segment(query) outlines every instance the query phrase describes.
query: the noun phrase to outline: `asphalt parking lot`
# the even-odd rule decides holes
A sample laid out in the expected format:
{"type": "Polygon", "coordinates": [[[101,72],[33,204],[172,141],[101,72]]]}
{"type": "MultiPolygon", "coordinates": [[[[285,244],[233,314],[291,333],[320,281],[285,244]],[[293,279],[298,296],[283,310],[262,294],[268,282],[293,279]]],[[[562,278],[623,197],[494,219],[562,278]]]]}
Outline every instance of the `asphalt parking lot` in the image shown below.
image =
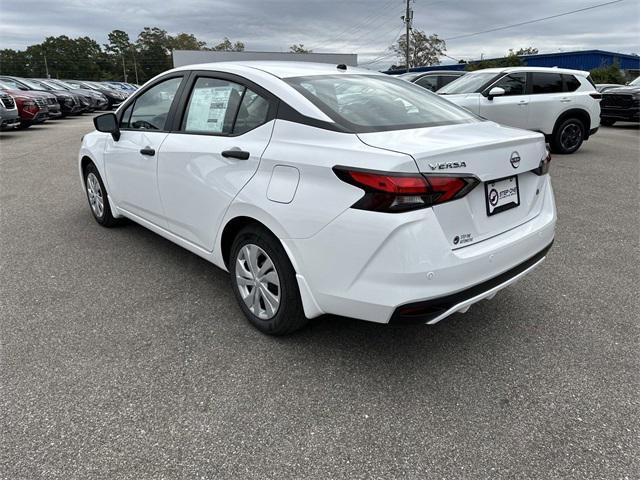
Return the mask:
{"type": "Polygon", "coordinates": [[[226,273],[132,222],[111,230],[100,228],[92,218],[77,175],[76,158],[81,136],[92,128],[89,115],[0,135],[0,478],[10,480],[61,479],[299,479],[550,478],[640,479],[640,327],[638,305],[640,127],[630,124],[604,128],[576,154],[553,158],[552,173],[559,213],[556,243],[540,269],[492,299],[433,326],[391,327],[335,317],[320,318],[299,334],[275,339],[260,334],[245,321],[230,290],[226,273]]]}

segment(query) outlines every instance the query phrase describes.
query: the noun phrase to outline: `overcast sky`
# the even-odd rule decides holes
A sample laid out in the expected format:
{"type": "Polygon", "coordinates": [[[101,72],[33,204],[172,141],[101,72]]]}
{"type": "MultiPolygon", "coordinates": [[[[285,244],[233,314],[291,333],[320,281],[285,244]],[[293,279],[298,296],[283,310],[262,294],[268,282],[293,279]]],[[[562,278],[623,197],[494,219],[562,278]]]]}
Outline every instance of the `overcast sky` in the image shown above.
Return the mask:
{"type": "MultiPolygon", "coordinates": [[[[375,68],[388,67],[394,60],[387,49],[404,30],[400,17],[404,12],[404,0],[86,0],[0,0],[0,47],[19,49],[41,41],[47,36],[90,36],[102,44],[112,29],[126,30],[133,41],[144,26],[158,26],[173,34],[183,32],[192,33],[212,45],[226,37],[244,42],[248,51],[287,51],[290,44],[301,43],[317,52],[357,53],[362,64],[379,58],[368,66],[375,68]]],[[[550,20],[460,39],[455,37],[588,7],[612,0],[518,0],[509,2],[493,0],[416,0],[411,3],[414,10],[414,27],[447,39],[447,54],[454,58],[475,59],[484,54],[485,58],[504,55],[509,48],[536,46],[541,53],[595,48],[626,53],[640,53],[640,0],[630,0],[550,20]]],[[[443,58],[442,64],[453,61],[443,58]]]]}

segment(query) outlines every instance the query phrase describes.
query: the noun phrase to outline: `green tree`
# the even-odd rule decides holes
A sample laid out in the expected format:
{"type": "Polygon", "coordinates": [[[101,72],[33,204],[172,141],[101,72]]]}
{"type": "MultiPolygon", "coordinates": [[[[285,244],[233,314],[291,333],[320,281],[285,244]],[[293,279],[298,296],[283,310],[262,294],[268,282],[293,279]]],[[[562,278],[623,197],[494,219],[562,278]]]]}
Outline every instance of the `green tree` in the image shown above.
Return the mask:
{"type": "Polygon", "coordinates": [[[289,47],[290,52],[293,53],[312,53],[312,50],[310,49],[305,48],[303,44],[294,44],[289,47]]]}
{"type": "Polygon", "coordinates": [[[626,80],[624,74],[620,69],[618,64],[616,63],[610,65],[604,66],[594,69],[590,71],[591,77],[594,83],[605,83],[624,84],[626,80]]]}
{"type": "Polygon", "coordinates": [[[515,53],[515,55],[521,56],[522,55],[533,55],[538,54],[538,49],[534,47],[525,47],[527,48],[522,48],[518,49],[515,53]]]}
{"type": "MultiPolygon", "coordinates": [[[[446,43],[435,34],[426,35],[424,31],[418,30],[413,30],[410,35],[409,42],[409,67],[436,65],[440,64],[439,56],[446,52],[446,43]]],[[[398,39],[397,43],[391,46],[390,50],[395,53],[401,61],[403,66],[406,67],[405,63],[407,39],[405,33],[398,39]]]]}
{"type": "Polygon", "coordinates": [[[108,34],[109,43],[104,45],[104,49],[105,69],[108,73],[110,78],[116,80],[131,80],[134,76],[134,62],[135,50],[134,46],[131,42],[128,34],[121,30],[114,30],[108,34]],[[126,79],[123,70],[123,63],[126,74],[126,79]]]}
{"type": "Polygon", "coordinates": [[[26,51],[18,51],[11,49],[2,49],[0,52],[0,73],[6,75],[26,76],[30,73],[26,64],[26,51]]]}
{"type": "Polygon", "coordinates": [[[468,63],[464,69],[468,71],[471,71],[488,68],[501,68],[522,65],[521,60],[511,49],[507,56],[501,58],[489,60],[485,60],[474,62],[468,63]]]}
{"type": "Polygon", "coordinates": [[[168,34],[166,30],[155,27],[146,27],[139,33],[136,45],[139,75],[140,81],[143,82],[172,67],[171,54],[172,39],[168,34]]]}
{"type": "Polygon", "coordinates": [[[217,45],[211,48],[211,50],[216,51],[240,52],[245,50],[245,46],[243,42],[239,41],[232,43],[226,36],[223,41],[217,45]]]}
{"type": "Polygon", "coordinates": [[[170,44],[172,50],[206,50],[206,42],[200,40],[192,34],[181,33],[174,37],[171,37],[170,44]]]}

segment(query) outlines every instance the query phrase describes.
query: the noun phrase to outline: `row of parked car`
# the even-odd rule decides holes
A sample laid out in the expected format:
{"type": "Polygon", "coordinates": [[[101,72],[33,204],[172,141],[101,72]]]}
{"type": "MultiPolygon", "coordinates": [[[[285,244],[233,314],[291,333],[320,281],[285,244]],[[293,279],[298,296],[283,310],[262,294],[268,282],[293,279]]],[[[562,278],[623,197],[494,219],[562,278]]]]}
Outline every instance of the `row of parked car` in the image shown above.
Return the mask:
{"type": "Polygon", "coordinates": [[[0,126],[2,130],[17,128],[27,128],[32,125],[44,122],[48,120],[100,110],[110,110],[118,107],[129,95],[137,90],[138,86],[129,83],[110,81],[101,82],[91,81],[24,78],[9,76],[0,76],[0,126]]]}
{"type": "MultiPolygon", "coordinates": [[[[445,70],[404,73],[400,77],[439,94],[447,95],[448,99],[481,115],[508,125],[542,131],[553,141],[553,132],[549,128],[557,127],[558,112],[567,111],[570,105],[573,109],[576,103],[583,104],[584,110],[594,109],[593,100],[599,101],[600,114],[600,124],[610,126],[619,121],[640,122],[640,77],[625,85],[615,84],[594,84],[586,72],[553,68],[511,67],[511,68],[479,70],[471,73],[461,71],[445,70]],[[542,126],[543,120],[537,113],[544,113],[553,121],[546,129],[542,126]],[[507,100],[494,101],[496,97],[515,97],[507,100]],[[592,100],[583,94],[588,93],[592,100]],[[520,108],[509,109],[516,105],[520,108]]],[[[587,117],[582,114],[582,136],[587,135],[587,117]]]]}

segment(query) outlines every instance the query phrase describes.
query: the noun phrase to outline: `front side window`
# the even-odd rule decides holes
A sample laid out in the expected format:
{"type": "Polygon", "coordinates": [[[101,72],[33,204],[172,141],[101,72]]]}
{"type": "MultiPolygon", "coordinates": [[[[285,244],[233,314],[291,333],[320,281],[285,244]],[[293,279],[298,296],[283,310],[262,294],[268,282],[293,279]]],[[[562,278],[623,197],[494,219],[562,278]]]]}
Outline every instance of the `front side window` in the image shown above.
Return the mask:
{"type": "Polygon", "coordinates": [[[202,77],[197,79],[190,98],[185,116],[183,128],[185,132],[223,135],[242,134],[266,122],[269,106],[268,100],[240,84],[220,79],[202,77]]]}
{"type": "Polygon", "coordinates": [[[147,90],[135,99],[133,106],[128,108],[123,116],[121,125],[123,128],[153,130],[164,130],[166,121],[174,98],[183,77],[175,77],[164,81],[154,86],[147,90]],[[131,108],[130,118],[126,119],[129,108],[131,108]]]}
{"type": "Polygon", "coordinates": [[[349,131],[358,132],[366,132],[415,128],[480,121],[480,119],[469,112],[427,92],[421,87],[397,78],[376,75],[340,74],[289,78],[285,80],[337,123],[349,131]]]}
{"type": "Polygon", "coordinates": [[[491,88],[495,87],[499,87],[505,89],[505,96],[522,95],[526,94],[526,73],[514,73],[508,75],[504,77],[494,84],[491,88]]]}
{"type": "Polygon", "coordinates": [[[557,73],[552,73],[534,72],[532,75],[532,94],[542,94],[561,93],[563,90],[563,83],[561,74],[557,73]]]}

